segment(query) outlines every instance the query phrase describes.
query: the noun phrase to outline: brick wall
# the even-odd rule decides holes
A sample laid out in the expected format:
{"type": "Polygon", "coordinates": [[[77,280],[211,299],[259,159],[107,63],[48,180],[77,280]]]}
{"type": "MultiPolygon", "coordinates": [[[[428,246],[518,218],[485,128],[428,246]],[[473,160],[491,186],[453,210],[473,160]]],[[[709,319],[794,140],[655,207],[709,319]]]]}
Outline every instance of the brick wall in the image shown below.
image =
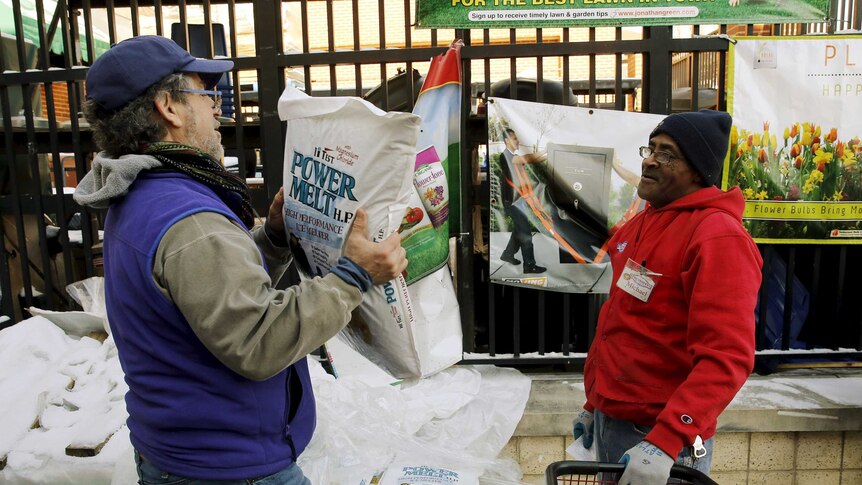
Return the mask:
{"type": "MultiPolygon", "coordinates": [[[[716,438],[710,477],[722,485],[857,485],[862,483],[862,432],[858,431],[834,432],[719,433],[716,438]]],[[[571,437],[555,436],[517,436],[512,438],[500,454],[519,462],[524,476],[523,482],[538,485],[544,483],[544,471],[550,463],[566,459],[565,450],[571,443],[571,437]]]]}
{"type": "MultiPolygon", "coordinates": [[[[54,83],[51,85],[52,89],[56,122],[68,121],[70,118],[70,111],[68,97],[68,89],[66,83],[54,83]]],[[[46,84],[40,85],[41,111],[38,115],[44,117],[48,117],[48,113],[46,97],[46,84]]]]}

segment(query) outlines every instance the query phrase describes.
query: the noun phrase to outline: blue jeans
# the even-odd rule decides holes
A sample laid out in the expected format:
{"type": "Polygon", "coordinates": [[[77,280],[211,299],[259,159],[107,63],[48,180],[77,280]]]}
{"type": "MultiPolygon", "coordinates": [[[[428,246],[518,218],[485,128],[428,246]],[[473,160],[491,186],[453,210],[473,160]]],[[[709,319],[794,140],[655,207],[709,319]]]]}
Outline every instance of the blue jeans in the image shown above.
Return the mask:
{"type": "Polygon", "coordinates": [[[252,484],[259,485],[311,485],[310,481],[306,478],[299,467],[294,462],[284,469],[268,476],[237,480],[198,480],[181,477],[162,470],[144,458],[135,450],[135,459],[140,485],[248,485],[252,484]]]}
{"type": "MultiPolygon", "coordinates": [[[[618,463],[623,454],[645,438],[652,427],[636,425],[628,421],[611,418],[605,415],[596,409],[594,413],[594,444],[598,462],[618,463]]],[[[714,443],[714,436],[703,442],[707,452],[705,456],[696,459],[692,456],[693,451],[691,446],[684,447],[676,459],[676,463],[698,470],[708,475],[710,469],[714,443]]]]}

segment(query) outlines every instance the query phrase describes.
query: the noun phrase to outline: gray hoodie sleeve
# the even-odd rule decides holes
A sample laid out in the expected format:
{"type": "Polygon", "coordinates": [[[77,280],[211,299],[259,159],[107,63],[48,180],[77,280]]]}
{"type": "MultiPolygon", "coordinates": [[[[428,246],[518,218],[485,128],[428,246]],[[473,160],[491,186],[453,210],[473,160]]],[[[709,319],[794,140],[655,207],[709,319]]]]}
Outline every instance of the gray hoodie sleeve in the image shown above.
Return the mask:
{"type": "Polygon", "coordinates": [[[202,212],[183,219],[169,229],[159,244],[154,260],[153,277],[163,294],[177,305],[202,343],[225,365],[246,378],[258,380],[267,379],[319,347],[348,323],[352,311],[361,301],[360,290],[333,274],[307,281],[283,291],[274,289],[272,281],[262,265],[261,253],[247,233],[223,215],[209,212],[202,212]]]}

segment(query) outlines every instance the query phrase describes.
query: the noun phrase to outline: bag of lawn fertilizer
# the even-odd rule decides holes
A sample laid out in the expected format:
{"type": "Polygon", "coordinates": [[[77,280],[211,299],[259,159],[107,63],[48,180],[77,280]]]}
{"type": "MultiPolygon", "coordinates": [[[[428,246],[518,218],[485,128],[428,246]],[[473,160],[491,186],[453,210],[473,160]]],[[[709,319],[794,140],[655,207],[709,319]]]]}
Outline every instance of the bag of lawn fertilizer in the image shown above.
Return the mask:
{"type": "MultiPolygon", "coordinates": [[[[381,241],[401,226],[413,189],[413,176],[420,117],[407,113],[387,113],[358,98],[344,97],[311,97],[289,86],[278,101],[279,118],[287,122],[284,162],[285,226],[300,275],[309,278],[327,274],[340,256],[356,210],[361,207],[367,211],[369,233],[374,241],[381,241]]],[[[345,341],[370,360],[394,376],[401,378],[421,376],[419,357],[414,338],[414,317],[406,281],[402,275],[382,285],[374,285],[365,295],[351,322],[341,335],[345,341]]]]}

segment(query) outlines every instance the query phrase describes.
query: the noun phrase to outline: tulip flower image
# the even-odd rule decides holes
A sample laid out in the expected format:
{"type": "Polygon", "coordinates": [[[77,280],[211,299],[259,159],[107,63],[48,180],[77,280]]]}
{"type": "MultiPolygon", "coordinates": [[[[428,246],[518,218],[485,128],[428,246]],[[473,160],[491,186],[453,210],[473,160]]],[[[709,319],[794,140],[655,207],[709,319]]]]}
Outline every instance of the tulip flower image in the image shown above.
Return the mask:
{"type": "MultiPolygon", "coordinates": [[[[794,122],[776,130],[783,135],[780,139],[771,131],[770,122],[762,122],[759,130],[733,125],[730,134],[730,158],[727,173],[727,186],[739,186],[745,198],[753,203],[760,201],[786,201],[829,202],[862,201],[862,143],[858,134],[841,140],[838,128],[821,126],[811,122],[794,122]]],[[[763,231],[762,237],[774,237],[773,230],[782,225],[769,221],[746,221],[746,226],[754,236],[758,237],[757,231],[763,231]]],[[[803,234],[783,234],[787,238],[800,237],[817,231],[814,226],[824,222],[819,220],[801,221],[794,230],[803,234]]],[[[827,238],[832,228],[824,227],[822,233],[827,238]]]]}

